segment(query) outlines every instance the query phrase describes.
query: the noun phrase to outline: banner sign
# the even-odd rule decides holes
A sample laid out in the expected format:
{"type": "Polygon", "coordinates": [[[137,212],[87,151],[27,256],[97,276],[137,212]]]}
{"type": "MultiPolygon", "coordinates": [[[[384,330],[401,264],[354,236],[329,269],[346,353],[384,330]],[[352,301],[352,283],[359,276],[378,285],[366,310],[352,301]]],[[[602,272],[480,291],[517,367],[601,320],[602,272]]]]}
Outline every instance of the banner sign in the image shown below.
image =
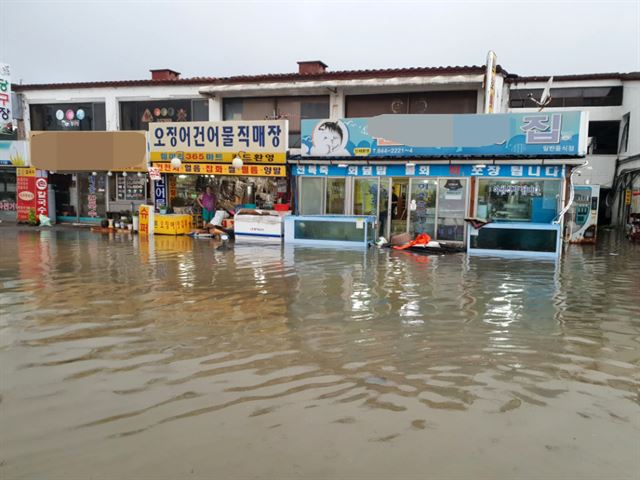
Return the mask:
{"type": "Polygon", "coordinates": [[[9,166],[15,166],[20,167],[29,165],[28,158],[28,141],[0,141],[0,165],[9,166]]]}
{"type": "Polygon", "coordinates": [[[156,181],[161,179],[162,178],[160,172],[157,168],[153,167],[149,167],[148,169],[149,179],[152,180],[156,181]]]}
{"type": "Polygon", "coordinates": [[[18,168],[16,174],[16,198],[17,222],[25,222],[29,221],[29,213],[32,209],[35,214],[36,218],[40,215],[48,216],[48,180],[44,171],[39,171],[34,168],[18,168]]]}
{"type": "Polygon", "coordinates": [[[8,64],[0,64],[0,135],[13,135],[13,116],[11,96],[10,67],[8,64]]]}
{"type": "Polygon", "coordinates": [[[293,176],[335,176],[376,177],[380,176],[409,177],[490,177],[559,179],[564,177],[564,166],[518,165],[448,165],[444,164],[432,165],[402,165],[384,165],[372,166],[360,165],[356,166],[316,165],[296,165],[291,168],[293,176]]]}
{"type": "Polygon", "coordinates": [[[302,120],[302,155],[308,157],[380,157],[385,158],[420,157],[539,157],[582,156],[586,155],[588,117],[586,112],[554,112],[514,113],[485,115],[481,114],[423,115],[386,114],[370,118],[355,118],[336,120],[302,120]]]}
{"type": "Polygon", "coordinates": [[[231,162],[236,155],[240,154],[247,163],[285,163],[288,144],[288,120],[265,120],[261,121],[185,122],[175,123],[165,122],[149,123],[150,162],[170,161],[174,156],[188,162],[231,162]]]}
{"type": "Polygon", "coordinates": [[[282,177],[286,177],[286,165],[279,166],[255,165],[244,165],[240,168],[235,168],[228,164],[187,164],[183,163],[179,168],[175,168],[169,163],[155,163],[154,166],[158,168],[160,172],[165,173],[185,174],[206,175],[246,176],[259,176],[282,177]]]}
{"type": "Polygon", "coordinates": [[[139,233],[145,235],[152,235],[154,232],[154,219],[155,213],[153,205],[140,205],[138,211],[139,209],[139,233]]]}

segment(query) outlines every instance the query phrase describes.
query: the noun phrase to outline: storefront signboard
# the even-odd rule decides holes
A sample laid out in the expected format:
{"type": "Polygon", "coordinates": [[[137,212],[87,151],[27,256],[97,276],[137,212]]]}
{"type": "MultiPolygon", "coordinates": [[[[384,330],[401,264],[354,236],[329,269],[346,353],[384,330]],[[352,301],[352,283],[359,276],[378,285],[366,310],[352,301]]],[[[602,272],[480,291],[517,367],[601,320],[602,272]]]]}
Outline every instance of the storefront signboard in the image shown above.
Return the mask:
{"type": "Polygon", "coordinates": [[[88,188],[87,192],[88,216],[94,218],[98,216],[97,211],[97,195],[96,176],[92,175],[88,175],[88,188]]]}
{"type": "Polygon", "coordinates": [[[0,141],[0,165],[21,167],[24,166],[28,166],[28,145],[26,141],[0,141]]]}
{"type": "Polygon", "coordinates": [[[185,234],[190,232],[192,228],[192,219],[191,215],[185,214],[177,215],[179,214],[170,214],[168,215],[155,215],[154,222],[154,234],[177,235],[185,234]]]}
{"type": "Polygon", "coordinates": [[[183,164],[178,168],[173,167],[170,163],[155,163],[154,165],[163,173],[207,175],[242,176],[261,176],[282,177],[286,177],[286,167],[283,165],[275,165],[271,166],[265,165],[245,165],[239,168],[235,168],[228,164],[183,164]]]}
{"type": "Polygon", "coordinates": [[[416,157],[542,157],[582,156],[586,154],[588,116],[585,112],[573,111],[569,112],[546,112],[491,114],[414,115],[390,114],[369,118],[353,118],[337,120],[302,120],[302,155],[306,157],[372,157],[381,158],[416,157]]]}
{"type": "Polygon", "coordinates": [[[564,167],[556,165],[551,166],[541,165],[444,165],[440,164],[434,165],[401,165],[379,165],[375,166],[355,165],[343,167],[335,165],[300,165],[292,166],[292,176],[334,176],[377,177],[382,176],[405,177],[409,176],[424,177],[487,177],[532,178],[551,179],[564,177],[564,167]]]}
{"type": "Polygon", "coordinates": [[[36,214],[37,216],[41,215],[48,216],[48,180],[46,172],[37,172],[37,177],[35,178],[36,200],[36,214]]]}
{"type": "Polygon", "coordinates": [[[13,135],[13,115],[11,97],[10,66],[7,64],[0,64],[0,136],[6,135],[11,136],[13,135]]]}
{"type": "Polygon", "coordinates": [[[155,181],[157,181],[161,179],[161,174],[158,168],[154,167],[149,167],[148,169],[149,179],[155,181]]]}
{"type": "Polygon", "coordinates": [[[29,213],[32,209],[37,219],[39,215],[48,215],[48,180],[45,172],[36,170],[35,168],[17,168],[16,186],[17,222],[25,222],[29,221],[29,213]]]}
{"type": "Polygon", "coordinates": [[[145,235],[152,235],[154,232],[154,207],[151,205],[139,205],[139,233],[145,235]]]}
{"type": "Polygon", "coordinates": [[[161,175],[160,179],[154,182],[154,201],[156,208],[167,205],[167,187],[165,179],[161,175]]]}
{"type": "Polygon", "coordinates": [[[209,162],[230,163],[239,154],[245,163],[285,163],[288,138],[288,120],[266,120],[262,121],[187,122],[176,123],[158,122],[149,124],[150,162],[169,162],[174,156],[185,162],[209,162]]]}

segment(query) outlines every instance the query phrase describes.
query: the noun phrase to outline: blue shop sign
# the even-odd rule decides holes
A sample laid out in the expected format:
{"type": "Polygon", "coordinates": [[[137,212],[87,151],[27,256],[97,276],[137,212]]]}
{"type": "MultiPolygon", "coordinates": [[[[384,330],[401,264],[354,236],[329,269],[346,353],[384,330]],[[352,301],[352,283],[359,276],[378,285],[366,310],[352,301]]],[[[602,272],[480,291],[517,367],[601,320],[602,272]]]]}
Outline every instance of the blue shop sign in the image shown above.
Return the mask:
{"type": "Polygon", "coordinates": [[[160,208],[167,205],[167,191],[166,176],[162,175],[161,179],[155,181],[154,194],[154,204],[156,208],[160,208]]]}
{"type": "Polygon", "coordinates": [[[466,165],[402,165],[352,165],[348,166],[326,165],[298,165],[292,166],[292,176],[337,176],[373,177],[382,176],[405,177],[494,177],[555,179],[564,177],[564,167],[557,165],[466,165]]]}
{"type": "Polygon", "coordinates": [[[370,118],[352,118],[336,120],[302,120],[302,155],[308,157],[481,157],[555,157],[564,156],[577,157],[586,155],[588,117],[585,112],[573,111],[569,112],[545,112],[494,114],[409,115],[396,115],[388,114],[370,118]]]}

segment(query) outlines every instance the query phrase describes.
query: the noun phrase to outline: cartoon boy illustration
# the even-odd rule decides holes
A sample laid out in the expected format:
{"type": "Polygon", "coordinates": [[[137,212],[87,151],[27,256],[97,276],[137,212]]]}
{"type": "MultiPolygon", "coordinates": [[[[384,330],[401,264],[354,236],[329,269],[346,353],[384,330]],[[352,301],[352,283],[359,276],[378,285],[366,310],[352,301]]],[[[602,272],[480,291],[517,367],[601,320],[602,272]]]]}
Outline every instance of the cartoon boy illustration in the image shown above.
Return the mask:
{"type": "Polygon", "coordinates": [[[345,147],[348,140],[347,136],[347,132],[343,125],[337,121],[325,121],[318,126],[314,132],[313,137],[313,145],[310,150],[310,155],[327,156],[351,156],[345,147]]]}

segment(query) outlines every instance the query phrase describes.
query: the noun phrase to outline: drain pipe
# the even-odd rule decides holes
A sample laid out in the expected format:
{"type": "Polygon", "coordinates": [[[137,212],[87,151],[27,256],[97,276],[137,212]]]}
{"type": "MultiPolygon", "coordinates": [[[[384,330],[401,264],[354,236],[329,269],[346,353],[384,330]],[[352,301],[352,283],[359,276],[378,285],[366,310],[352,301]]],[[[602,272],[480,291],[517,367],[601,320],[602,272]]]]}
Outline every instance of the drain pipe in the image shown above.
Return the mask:
{"type": "Polygon", "coordinates": [[[554,224],[558,224],[561,222],[564,215],[571,207],[574,199],[575,194],[573,180],[573,175],[580,169],[588,165],[589,161],[585,161],[585,162],[572,169],[571,173],[569,177],[570,193],[569,200],[566,206],[561,211],[557,216],[552,223],[554,224]]]}

